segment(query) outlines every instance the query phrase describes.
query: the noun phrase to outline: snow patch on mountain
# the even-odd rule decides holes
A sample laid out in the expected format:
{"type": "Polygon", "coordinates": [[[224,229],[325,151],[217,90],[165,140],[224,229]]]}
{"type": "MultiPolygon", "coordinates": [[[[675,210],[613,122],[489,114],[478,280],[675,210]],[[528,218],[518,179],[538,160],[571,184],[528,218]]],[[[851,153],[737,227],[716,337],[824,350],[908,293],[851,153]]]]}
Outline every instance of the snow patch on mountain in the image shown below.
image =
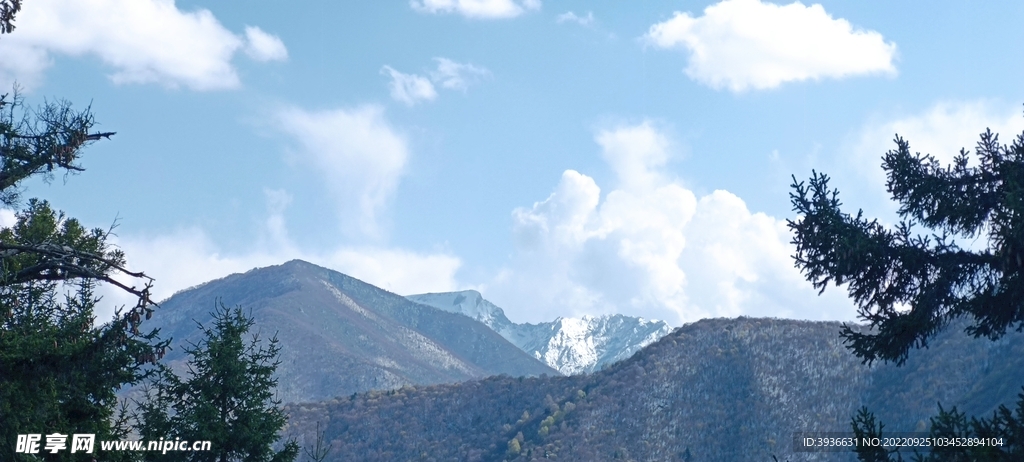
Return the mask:
{"type": "Polygon", "coordinates": [[[483,323],[513,344],[565,375],[572,375],[591,372],[632,356],[636,351],[670,333],[672,329],[666,322],[621,315],[585,316],[578,318],[557,318],[553,321],[536,324],[516,324],[508,319],[501,308],[484,299],[478,291],[469,290],[457,292],[418,294],[405,297],[411,301],[467,316],[483,323]]]}

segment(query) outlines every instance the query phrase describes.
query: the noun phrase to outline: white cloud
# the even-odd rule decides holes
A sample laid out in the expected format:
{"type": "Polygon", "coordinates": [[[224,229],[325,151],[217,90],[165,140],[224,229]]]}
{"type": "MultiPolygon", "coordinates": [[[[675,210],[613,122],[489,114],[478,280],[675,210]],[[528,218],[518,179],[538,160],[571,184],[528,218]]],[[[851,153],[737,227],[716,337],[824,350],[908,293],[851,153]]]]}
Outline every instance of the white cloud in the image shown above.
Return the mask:
{"type": "Polygon", "coordinates": [[[884,153],[895,148],[894,138],[897,134],[909,142],[911,151],[934,155],[942,164],[950,164],[962,147],[972,152],[986,127],[999,135],[1002,143],[1009,143],[1024,130],[1024,119],[1016,106],[1002,106],[986,101],[945,101],[937,103],[920,113],[896,118],[878,123],[869,123],[861,130],[855,150],[874,170],[881,171],[878,166],[884,153]]]}
{"type": "Polygon", "coordinates": [[[480,67],[467,63],[459,63],[443,57],[438,57],[434,60],[438,63],[436,71],[431,72],[431,79],[447,89],[464,90],[471,84],[483,77],[490,75],[490,73],[486,68],[480,67]]]}
{"type": "MultiPolygon", "coordinates": [[[[374,285],[401,294],[458,290],[454,275],[461,265],[460,258],[444,253],[422,253],[403,249],[374,246],[342,246],[314,251],[302,250],[287,238],[286,224],[282,217],[291,197],[285,190],[269,190],[265,192],[268,206],[268,217],[264,231],[266,236],[247,253],[229,254],[223,253],[202,229],[193,227],[158,235],[122,235],[114,238],[114,242],[126,253],[130,270],[144,272],[155,279],[153,296],[155,300],[160,301],[181,290],[215,279],[261,267],[280,264],[293,259],[300,259],[341,272],[374,285]]],[[[116,306],[132,304],[132,298],[120,290],[104,284],[98,292],[104,299],[97,314],[97,321],[104,322],[110,319],[116,306]]]]}
{"type": "MultiPolygon", "coordinates": [[[[125,251],[131,271],[144,271],[147,275],[156,279],[153,296],[155,300],[162,300],[176,292],[228,274],[246,271],[253,268],[284,262],[266,248],[243,255],[227,255],[221,252],[205,232],[201,228],[191,227],[153,236],[123,234],[113,239],[116,245],[125,251]]],[[[125,304],[131,299],[114,288],[107,288],[102,292],[108,302],[120,301],[125,304]]],[[[281,254],[288,254],[290,249],[282,249],[281,254]]]]}
{"type": "Polygon", "coordinates": [[[301,155],[312,160],[335,198],[341,223],[354,223],[356,227],[345,230],[378,239],[382,233],[379,216],[393,194],[405,167],[409,155],[406,140],[393,129],[384,116],[382,107],[368,105],[350,109],[341,109],[322,111],[308,111],[297,108],[289,108],[280,111],[277,116],[281,129],[296,140],[301,155]]]}
{"type": "MultiPolygon", "coordinates": [[[[211,280],[261,267],[280,264],[293,259],[300,259],[341,272],[379,287],[401,294],[459,290],[454,276],[461,265],[461,259],[446,253],[422,253],[399,248],[375,246],[344,246],[312,251],[302,250],[289,238],[284,213],[293,198],[286,190],[264,190],[267,207],[267,216],[259,239],[248,253],[230,254],[222,252],[205,231],[197,227],[182,228],[172,232],[154,235],[120,233],[112,237],[110,243],[126,252],[128,271],[141,271],[154,278],[153,299],[159,302],[180,291],[211,280]]],[[[116,307],[134,305],[133,297],[123,291],[107,284],[101,284],[97,293],[103,300],[98,304],[96,320],[100,323],[109,321],[116,307]]],[[[13,226],[16,222],[15,211],[0,208],[0,228],[13,226]]],[[[128,285],[138,286],[141,282],[115,273],[114,278],[128,285]]]]}
{"type": "Polygon", "coordinates": [[[267,236],[271,244],[276,248],[288,248],[291,244],[288,236],[284,212],[291,203],[293,198],[287,191],[278,189],[278,190],[265,189],[264,192],[268,210],[268,217],[265,224],[267,236]]]}
{"type": "Polygon", "coordinates": [[[666,136],[654,128],[650,122],[645,122],[639,125],[600,132],[595,139],[601,147],[604,159],[609,163],[624,189],[643,189],[663,182],[662,175],[658,169],[664,166],[670,157],[670,143],[666,136]]]}
{"type": "Polygon", "coordinates": [[[288,52],[283,42],[276,36],[269,34],[254,26],[248,26],[245,28],[246,40],[246,46],[245,50],[248,56],[255,60],[260,62],[277,61],[285,61],[288,57],[288,52]]]}
{"type": "Polygon", "coordinates": [[[0,210],[0,229],[4,228],[8,228],[14,226],[17,222],[17,218],[14,210],[4,208],[0,210]]]}
{"type": "Polygon", "coordinates": [[[388,74],[391,78],[390,87],[390,94],[393,99],[397,101],[402,102],[409,106],[412,106],[421,101],[431,101],[437,98],[437,93],[433,85],[427,78],[413,74],[404,74],[388,66],[384,66],[380,72],[388,74]]]}
{"type": "Polygon", "coordinates": [[[378,248],[342,248],[320,258],[311,257],[312,262],[322,261],[324,265],[393,292],[405,295],[418,293],[451,291],[459,289],[453,276],[462,263],[459,258],[445,253],[425,254],[400,249],[378,248]]]}
{"type": "MultiPolygon", "coordinates": [[[[401,249],[378,247],[343,247],[316,252],[307,252],[296,249],[292,243],[282,248],[265,249],[246,254],[223,254],[202,229],[186,228],[172,233],[154,236],[129,236],[117,239],[117,245],[127,253],[132,271],[143,271],[156,280],[153,293],[156,300],[162,300],[176,292],[214,279],[260,267],[280,264],[293,259],[300,259],[345,273],[356,278],[397,293],[405,294],[457,290],[454,273],[462,265],[459,258],[446,254],[424,254],[401,249]]],[[[106,288],[105,295],[127,303],[131,299],[112,288],[106,288]]]]}
{"type": "Polygon", "coordinates": [[[594,17],[592,12],[588,11],[585,16],[580,16],[569,10],[568,12],[558,15],[556,19],[557,23],[573,22],[582,26],[590,26],[594,21],[594,17]]]}
{"type": "Polygon", "coordinates": [[[566,170],[554,191],[547,199],[513,211],[513,234],[517,251],[511,264],[496,279],[482,287],[486,295],[512,314],[528,321],[548,320],[556,316],[619,312],[666,320],[675,325],[707,317],[748,315],[790,317],[809,319],[854,319],[854,309],[841,291],[831,290],[820,298],[793,266],[789,233],[784,220],[749,211],[741,198],[722,190],[700,197],[659,171],[677,148],[649,122],[602,131],[595,136],[618,179],[616,186],[603,197],[594,179],[573,170],[566,170]]]}
{"type": "Polygon", "coordinates": [[[510,18],[518,16],[529,10],[538,10],[541,6],[540,0],[417,0],[411,0],[410,4],[413,9],[422,13],[439,14],[448,14],[453,13],[474,19],[493,19],[510,18]]]}
{"type": "Polygon", "coordinates": [[[671,19],[652,25],[645,37],[649,43],[662,48],[686,48],[691,56],[686,72],[690,78],[716,89],[727,88],[734,92],[756,89],[774,88],[785,82],[825,78],[837,78],[866,74],[895,74],[895,44],[885,41],[881,34],[875,31],[856,29],[845,19],[835,19],[818,4],[806,6],[798,2],[783,6],[752,0],[725,0],[705,8],[703,16],[695,18],[688,13],[676,12],[671,19]]]}
{"type": "Polygon", "coordinates": [[[909,143],[912,153],[931,154],[944,165],[949,165],[962,147],[972,153],[970,164],[976,165],[975,147],[985,129],[989,128],[1000,137],[1001,143],[1008,144],[1024,130],[1024,120],[1017,105],[1003,105],[989,101],[945,101],[936,103],[919,113],[885,118],[877,117],[863,126],[852,138],[849,150],[837,169],[837,179],[854,186],[862,182],[868,193],[873,193],[891,207],[895,207],[885,192],[886,175],[880,166],[882,157],[886,152],[895,148],[894,138],[898,134],[909,143]]]}
{"type": "MultiPolygon", "coordinates": [[[[202,229],[186,228],[172,233],[154,236],[128,236],[116,238],[116,244],[126,252],[131,270],[144,272],[155,279],[154,300],[163,300],[177,292],[211,280],[261,267],[277,265],[296,258],[338,271],[385,289],[402,294],[458,290],[454,275],[462,263],[459,258],[446,254],[426,254],[400,249],[377,247],[344,247],[316,252],[300,251],[290,244],[285,247],[259,250],[244,254],[224,254],[202,229]]],[[[98,293],[105,298],[96,319],[102,322],[110,319],[116,306],[132,304],[132,297],[117,289],[105,284],[98,293]]]]}
{"type": "Polygon", "coordinates": [[[470,85],[491,74],[487,69],[467,63],[459,63],[443,57],[433,58],[437,63],[437,68],[429,73],[429,78],[421,75],[402,73],[387,65],[383,66],[381,73],[390,76],[391,80],[389,84],[391,97],[395,100],[411,106],[423,101],[434,101],[438,95],[434,85],[436,83],[442,88],[450,90],[460,90],[465,91],[470,85]]]}
{"type": "Polygon", "coordinates": [[[94,56],[113,69],[110,78],[116,83],[156,83],[171,87],[185,86],[195,90],[213,90],[239,87],[239,78],[230,61],[236,52],[243,48],[257,60],[283,59],[287,52],[279,39],[256,28],[247,29],[246,40],[223,27],[209,10],[201,9],[190,12],[180,11],[172,0],[36,0],[19,15],[17,32],[4,37],[0,44],[0,84],[8,87],[14,79],[29,89],[39,84],[46,69],[53,64],[53,55],[94,56]]]}
{"type": "Polygon", "coordinates": [[[0,61],[0,85],[5,93],[17,82],[19,86],[27,90],[31,90],[39,84],[46,69],[52,65],[52,59],[44,49],[21,45],[16,41],[11,39],[18,34],[12,34],[0,39],[0,56],[4,56],[4,60],[0,61]]]}

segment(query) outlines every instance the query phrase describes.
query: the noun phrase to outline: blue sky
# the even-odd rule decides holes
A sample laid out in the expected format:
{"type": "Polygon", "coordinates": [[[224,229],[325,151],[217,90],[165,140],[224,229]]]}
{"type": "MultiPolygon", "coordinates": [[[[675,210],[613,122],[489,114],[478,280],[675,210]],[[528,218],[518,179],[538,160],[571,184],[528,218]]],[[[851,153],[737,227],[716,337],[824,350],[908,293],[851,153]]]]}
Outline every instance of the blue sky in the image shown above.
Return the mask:
{"type": "MultiPolygon", "coordinates": [[[[1024,5],[1018,2],[880,2],[767,3],[755,0],[636,2],[513,0],[428,0],[373,2],[320,2],[121,0],[28,0],[12,34],[0,37],[0,84],[9,89],[16,80],[30,104],[62,97],[81,107],[91,104],[101,129],[118,135],[87,148],[82,163],[87,172],[53,184],[31,183],[27,195],[43,197],[94,227],[119,222],[117,242],[127,253],[132,267],[156,277],[158,297],[225,275],[301,257],[402,294],[476,288],[518,322],[617,312],[680,324],[711,316],[760,316],[852,320],[856,314],[840,289],[818,296],[793,267],[788,229],[790,174],[804,180],[814,168],[832,175],[845,203],[891,223],[895,218],[878,164],[898,132],[917,150],[948,160],[962,147],[972,148],[986,126],[1009,139],[1024,130],[1024,62],[1020,54],[1024,5]]],[[[107,303],[124,300],[108,290],[107,303]]]]}

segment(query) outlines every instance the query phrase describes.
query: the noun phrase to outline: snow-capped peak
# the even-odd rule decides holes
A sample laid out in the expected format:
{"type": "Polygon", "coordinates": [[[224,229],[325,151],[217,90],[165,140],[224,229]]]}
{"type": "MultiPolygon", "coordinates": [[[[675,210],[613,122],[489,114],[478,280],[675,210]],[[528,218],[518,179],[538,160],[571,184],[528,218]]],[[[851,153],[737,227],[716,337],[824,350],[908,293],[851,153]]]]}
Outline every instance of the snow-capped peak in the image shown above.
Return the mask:
{"type": "Polygon", "coordinates": [[[539,324],[519,324],[509,321],[501,308],[489,302],[478,291],[468,290],[457,292],[422,294],[407,296],[409,300],[451,312],[458,313],[480,321],[521,349],[562,373],[568,375],[590,372],[631,356],[634,352],[670,333],[671,327],[665,322],[621,315],[583,316],[579,318],[557,318],[553,321],[539,324]]]}
{"type": "Polygon", "coordinates": [[[505,315],[502,309],[485,300],[480,293],[474,290],[465,290],[465,291],[441,293],[431,293],[407,296],[406,298],[412,301],[455,313],[462,314],[481,322],[496,330],[496,326],[504,326],[511,323],[505,315]]]}

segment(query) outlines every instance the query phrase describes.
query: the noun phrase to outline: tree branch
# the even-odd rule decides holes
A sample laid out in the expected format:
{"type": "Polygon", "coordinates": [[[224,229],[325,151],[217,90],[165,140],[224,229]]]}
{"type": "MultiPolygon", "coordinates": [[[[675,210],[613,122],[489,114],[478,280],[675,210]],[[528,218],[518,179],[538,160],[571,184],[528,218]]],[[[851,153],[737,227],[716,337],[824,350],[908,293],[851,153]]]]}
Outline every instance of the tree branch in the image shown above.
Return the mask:
{"type": "Polygon", "coordinates": [[[137,297],[139,301],[136,307],[148,310],[149,305],[159,306],[149,297],[153,279],[142,272],[132,272],[110,259],[94,253],[77,250],[71,247],[45,243],[34,245],[24,245],[5,243],[0,243],[0,262],[24,253],[30,253],[42,256],[41,261],[33,265],[19,270],[2,282],[5,285],[18,284],[38,280],[57,281],[78,278],[98,280],[111,284],[137,297]],[[145,286],[141,289],[121,283],[107,274],[108,268],[130,277],[146,279],[145,286]]]}

